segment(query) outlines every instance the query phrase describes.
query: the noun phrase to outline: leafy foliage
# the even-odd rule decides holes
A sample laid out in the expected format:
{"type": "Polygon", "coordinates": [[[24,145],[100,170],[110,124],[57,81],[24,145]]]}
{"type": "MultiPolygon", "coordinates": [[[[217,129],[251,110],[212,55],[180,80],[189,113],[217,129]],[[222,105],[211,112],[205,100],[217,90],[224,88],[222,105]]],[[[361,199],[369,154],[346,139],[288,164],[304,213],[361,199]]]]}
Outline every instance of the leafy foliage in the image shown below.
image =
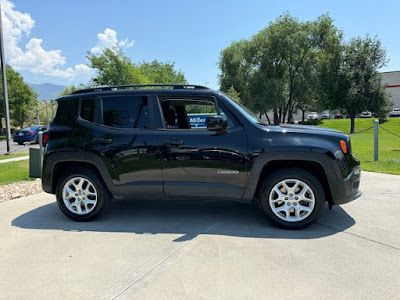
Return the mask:
{"type": "MultiPolygon", "coordinates": [[[[24,81],[22,77],[18,72],[14,71],[11,67],[7,65],[6,68],[7,85],[9,104],[11,124],[17,126],[23,127],[25,121],[34,116],[34,111],[37,104],[37,95],[24,81]]],[[[4,119],[3,91],[0,85],[0,97],[2,104],[0,110],[0,117],[4,119]]]]}
{"type": "Polygon", "coordinates": [[[222,51],[220,62],[221,74],[220,78],[221,90],[226,91],[231,85],[241,93],[243,102],[250,107],[261,113],[265,113],[270,110],[275,110],[275,122],[291,121],[293,113],[298,109],[310,105],[317,96],[315,89],[315,84],[320,54],[333,43],[337,43],[341,37],[340,32],[334,27],[332,19],[326,15],[321,16],[312,22],[301,22],[287,13],[286,13],[250,39],[232,43],[229,47],[222,51]]]}
{"type": "Polygon", "coordinates": [[[321,110],[329,108],[346,112],[352,120],[350,131],[354,132],[354,117],[363,111],[369,110],[382,119],[388,111],[391,104],[384,89],[378,70],[386,63],[386,55],[379,40],[368,37],[352,39],[348,44],[343,42],[343,34],[334,26],[333,21],[328,15],[322,15],[314,21],[301,22],[289,14],[285,13],[248,40],[243,40],[233,43],[221,52],[219,66],[221,70],[220,80],[221,90],[227,92],[232,86],[241,96],[241,100],[245,105],[262,114],[273,111],[275,123],[294,121],[292,115],[300,109],[304,114],[305,110],[321,110]]]}
{"type": "Polygon", "coordinates": [[[124,55],[120,49],[105,49],[100,55],[88,54],[89,66],[97,70],[97,74],[88,85],[94,86],[105,85],[123,85],[136,84],[159,83],[187,83],[185,78],[183,72],[175,70],[173,63],[163,63],[156,60],[152,62],[143,62],[138,65],[134,64],[131,59],[124,55]]]}
{"type": "Polygon", "coordinates": [[[79,85],[74,85],[68,86],[58,95],[59,97],[63,96],[68,95],[76,91],[83,89],[90,87],[89,86],[82,84],[77,84],[79,85]]]}
{"type": "Polygon", "coordinates": [[[188,83],[182,71],[176,71],[174,68],[174,63],[163,63],[156,60],[150,63],[146,62],[141,63],[138,68],[141,74],[146,78],[148,82],[155,83],[170,84],[175,83],[182,84],[186,84],[188,83]]]}
{"type": "Polygon", "coordinates": [[[382,80],[378,70],[386,64],[386,53],[378,39],[367,36],[363,38],[358,37],[351,40],[346,44],[342,45],[341,51],[330,57],[325,63],[321,76],[321,85],[323,88],[325,96],[325,103],[327,107],[344,110],[351,120],[351,124],[350,133],[354,133],[355,117],[363,111],[369,110],[381,119],[385,117],[392,104],[383,86],[382,80]]]}
{"type": "Polygon", "coordinates": [[[234,87],[232,86],[226,91],[226,95],[230,97],[233,100],[237,102],[241,102],[240,95],[240,93],[236,91],[234,87]]]}
{"type": "MultiPolygon", "coordinates": [[[[49,101],[43,101],[39,102],[38,106],[39,112],[39,116],[40,124],[43,125],[49,124],[53,116],[55,108],[56,108],[54,99],[49,101]]],[[[36,121],[33,123],[36,124],[36,121]]]]}
{"type": "Polygon", "coordinates": [[[97,76],[91,79],[90,85],[96,86],[103,85],[119,85],[136,84],[147,83],[148,79],[143,75],[141,73],[138,67],[134,65],[130,59],[122,53],[121,49],[105,49],[100,55],[88,54],[89,66],[97,70],[97,76]]]}

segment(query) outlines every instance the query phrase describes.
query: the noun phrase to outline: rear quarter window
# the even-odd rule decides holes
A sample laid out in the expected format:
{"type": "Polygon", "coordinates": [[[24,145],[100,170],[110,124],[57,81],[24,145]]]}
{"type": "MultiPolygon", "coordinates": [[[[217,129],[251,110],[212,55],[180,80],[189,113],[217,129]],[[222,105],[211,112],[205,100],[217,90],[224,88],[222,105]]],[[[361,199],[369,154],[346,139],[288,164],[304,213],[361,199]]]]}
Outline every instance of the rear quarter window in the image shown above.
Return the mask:
{"type": "Polygon", "coordinates": [[[72,126],[74,122],[77,115],[78,103],[79,99],[77,98],[72,98],[74,99],[59,100],[58,103],[55,115],[55,117],[52,123],[56,125],[68,126],[72,126]]]}
{"type": "Polygon", "coordinates": [[[95,100],[94,98],[91,98],[87,99],[82,99],[81,101],[80,118],[87,121],[92,122],[94,121],[95,102],[95,100]]]}

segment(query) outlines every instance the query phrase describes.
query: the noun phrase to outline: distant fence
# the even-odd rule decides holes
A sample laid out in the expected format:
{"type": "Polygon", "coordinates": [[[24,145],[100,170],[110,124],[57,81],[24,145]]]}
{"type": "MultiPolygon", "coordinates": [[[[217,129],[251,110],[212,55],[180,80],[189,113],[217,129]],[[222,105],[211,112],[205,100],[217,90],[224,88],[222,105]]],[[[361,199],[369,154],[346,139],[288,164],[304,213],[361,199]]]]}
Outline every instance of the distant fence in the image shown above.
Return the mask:
{"type": "Polygon", "coordinates": [[[374,125],[370,127],[366,128],[363,129],[352,134],[353,135],[368,131],[373,129],[374,131],[374,161],[378,161],[379,157],[379,128],[383,130],[391,135],[395,137],[400,138],[400,134],[398,134],[390,130],[379,124],[379,120],[374,120],[374,125]]]}

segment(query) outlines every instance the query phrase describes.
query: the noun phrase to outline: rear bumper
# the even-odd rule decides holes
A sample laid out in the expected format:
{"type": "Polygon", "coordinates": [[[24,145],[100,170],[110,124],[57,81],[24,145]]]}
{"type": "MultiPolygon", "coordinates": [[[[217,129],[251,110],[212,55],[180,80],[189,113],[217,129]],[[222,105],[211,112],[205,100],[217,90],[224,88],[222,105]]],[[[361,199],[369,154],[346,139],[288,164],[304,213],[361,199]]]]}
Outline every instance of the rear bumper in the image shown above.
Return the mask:
{"type": "Polygon", "coordinates": [[[32,135],[30,136],[23,136],[21,137],[17,136],[13,136],[13,141],[16,142],[28,142],[35,141],[37,137],[38,136],[32,135]]]}
{"type": "Polygon", "coordinates": [[[339,205],[347,203],[352,201],[358,198],[362,195],[362,192],[358,189],[359,187],[361,174],[361,170],[360,166],[355,166],[352,170],[346,179],[338,181],[335,184],[334,192],[332,194],[332,201],[334,205],[339,205]]]}

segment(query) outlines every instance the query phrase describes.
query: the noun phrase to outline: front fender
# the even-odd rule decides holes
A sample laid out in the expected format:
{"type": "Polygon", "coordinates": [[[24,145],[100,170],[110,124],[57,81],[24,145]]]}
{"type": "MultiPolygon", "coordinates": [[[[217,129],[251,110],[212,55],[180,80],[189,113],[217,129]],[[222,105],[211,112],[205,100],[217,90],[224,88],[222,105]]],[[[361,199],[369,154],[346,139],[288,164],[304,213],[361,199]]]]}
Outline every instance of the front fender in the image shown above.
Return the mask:
{"type": "Polygon", "coordinates": [[[268,163],[275,161],[305,161],[318,163],[324,170],[331,193],[335,186],[335,182],[342,179],[341,171],[338,164],[334,163],[335,159],[325,154],[312,152],[309,147],[310,151],[273,151],[263,152],[253,159],[249,173],[248,184],[244,194],[243,198],[248,199],[253,199],[256,193],[259,180],[264,167],[268,165],[268,163]]]}

